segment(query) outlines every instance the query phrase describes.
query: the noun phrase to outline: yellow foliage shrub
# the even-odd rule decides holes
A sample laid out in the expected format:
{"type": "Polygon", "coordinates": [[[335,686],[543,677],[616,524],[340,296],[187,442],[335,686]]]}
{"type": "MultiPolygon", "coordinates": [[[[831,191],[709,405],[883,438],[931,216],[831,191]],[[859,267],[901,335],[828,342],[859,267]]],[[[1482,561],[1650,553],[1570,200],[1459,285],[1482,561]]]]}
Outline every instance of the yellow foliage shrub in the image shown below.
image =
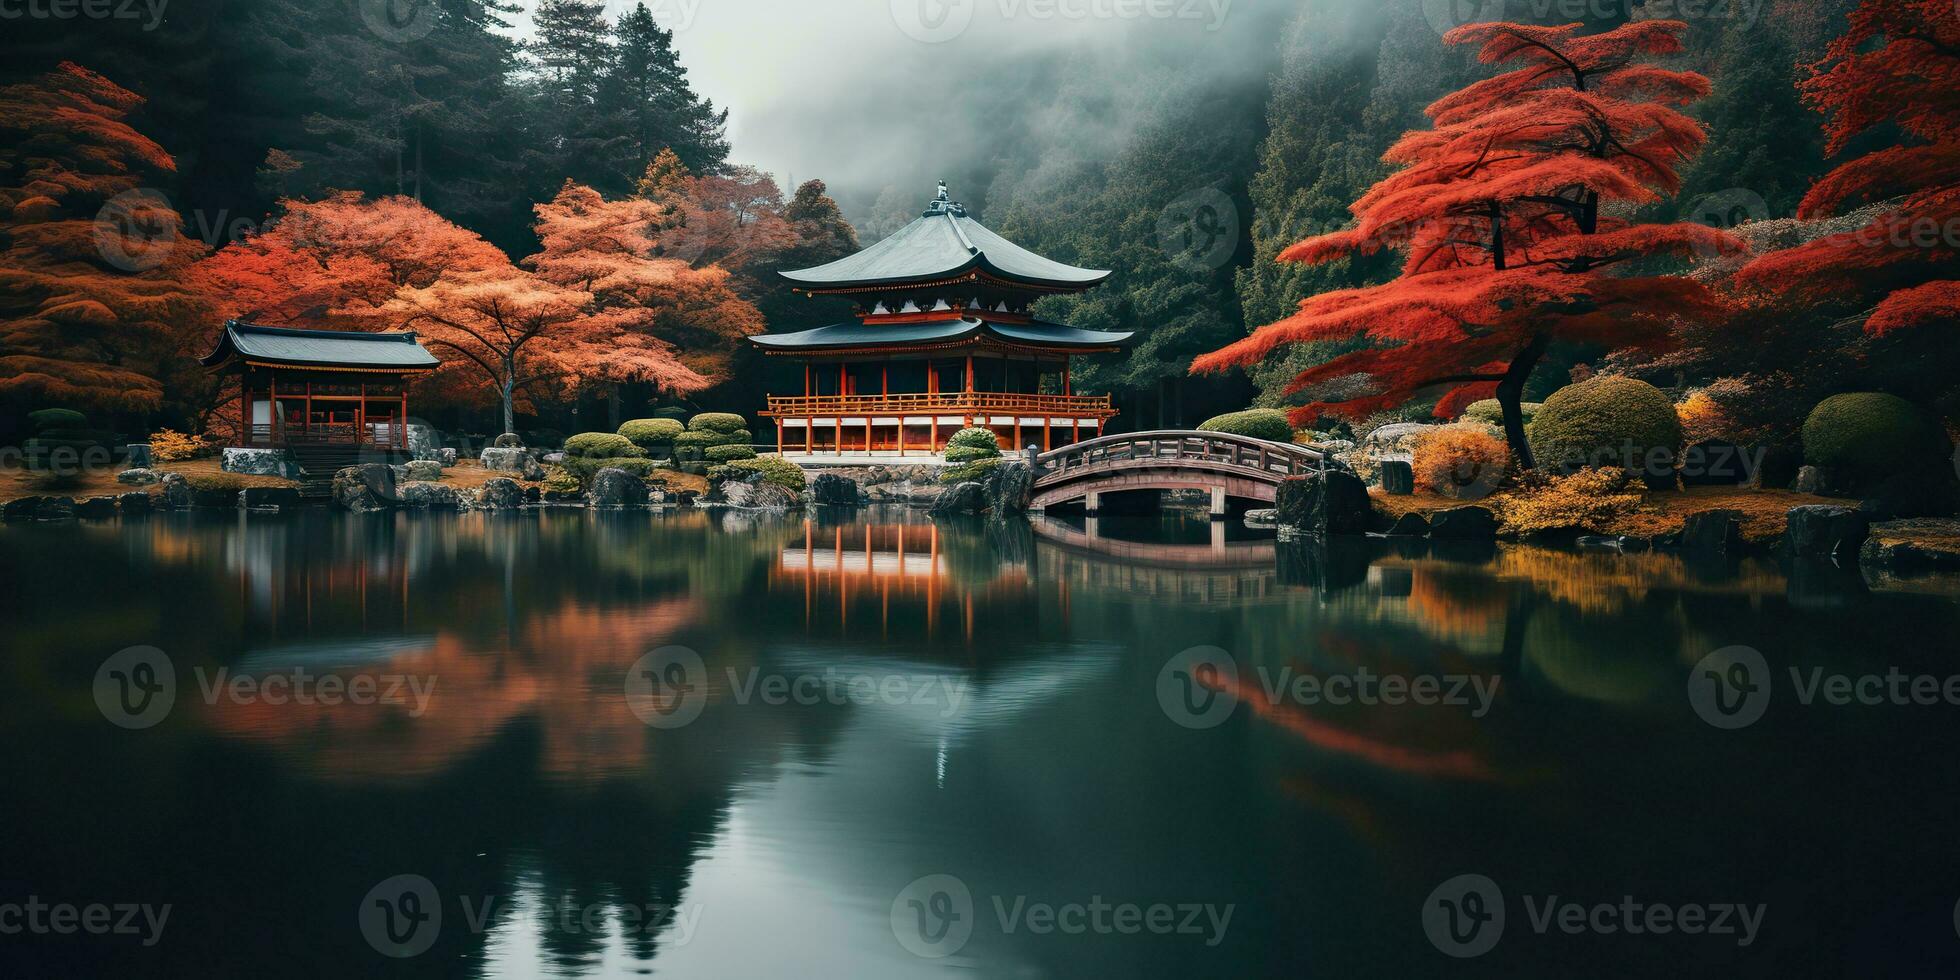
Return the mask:
{"type": "Polygon", "coordinates": [[[1730,438],[1733,421],[1714,398],[1705,391],[1695,391],[1675,407],[1685,441],[1690,443],[1719,438],[1730,438]]]}
{"type": "Polygon", "coordinates": [[[1503,515],[1504,529],[1521,534],[1573,530],[1601,533],[1608,532],[1614,522],[1637,511],[1643,503],[1637,478],[1627,470],[1616,468],[1582,469],[1566,477],[1552,477],[1536,480],[1509,497],[1503,515]]]}
{"type": "Polygon", "coordinates": [[[1465,426],[1450,426],[1424,436],[1414,447],[1413,469],[1417,485],[1425,490],[1462,499],[1480,498],[1494,491],[1502,482],[1510,467],[1510,453],[1505,441],[1478,429],[1465,426]]]}
{"type": "Polygon", "coordinates": [[[157,462],[180,462],[196,458],[209,450],[209,445],[203,438],[173,431],[168,429],[159,429],[150,436],[149,442],[153,459],[157,462]]]}

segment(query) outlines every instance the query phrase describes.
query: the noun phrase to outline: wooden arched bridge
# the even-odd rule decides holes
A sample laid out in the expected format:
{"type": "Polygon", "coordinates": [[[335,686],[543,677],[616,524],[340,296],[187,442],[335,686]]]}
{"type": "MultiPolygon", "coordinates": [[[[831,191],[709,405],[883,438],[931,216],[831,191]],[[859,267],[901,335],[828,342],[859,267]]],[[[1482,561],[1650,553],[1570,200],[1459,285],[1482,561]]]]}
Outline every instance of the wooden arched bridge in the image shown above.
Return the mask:
{"type": "Polygon", "coordinates": [[[1184,430],[1163,430],[1104,436],[1033,456],[1035,475],[1030,507],[1034,510],[1080,501],[1090,512],[1099,509],[1101,494],[1132,491],[1190,489],[1210,491],[1212,515],[1225,515],[1227,497],[1272,503],[1281,480],[1331,469],[1345,470],[1347,466],[1318,448],[1216,432],[1184,430]]]}

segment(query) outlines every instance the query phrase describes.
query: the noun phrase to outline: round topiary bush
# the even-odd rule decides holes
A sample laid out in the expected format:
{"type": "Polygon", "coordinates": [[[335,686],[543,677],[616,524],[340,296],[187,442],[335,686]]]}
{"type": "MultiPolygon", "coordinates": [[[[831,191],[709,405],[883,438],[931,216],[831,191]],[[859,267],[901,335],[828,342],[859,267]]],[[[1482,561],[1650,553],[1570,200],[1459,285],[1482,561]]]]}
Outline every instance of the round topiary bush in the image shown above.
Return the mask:
{"type": "Polygon", "coordinates": [[[1528,430],[1529,442],[1538,465],[1564,471],[1587,467],[1617,466],[1642,474],[1652,483],[1671,479],[1681,440],[1681,427],[1671,398],[1652,385],[1623,376],[1599,376],[1558,390],[1538,409],[1528,430]]]}
{"type": "Polygon", "coordinates": [[[641,448],[667,447],[672,445],[676,437],[684,432],[685,428],[679,421],[665,418],[630,420],[619,427],[618,434],[641,448]]]}
{"type": "Polygon", "coordinates": [[[64,408],[50,408],[30,412],[27,417],[37,431],[84,428],[87,424],[86,416],[81,412],[64,408]]]}
{"type": "Polygon", "coordinates": [[[983,447],[958,445],[948,446],[943,458],[950,463],[963,463],[983,459],[1000,458],[1002,454],[998,449],[983,447]]]}
{"type": "Polygon", "coordinates": [[[949,447],[974,447],[994,450],[997,455],[1000,449],[998,436],[990,429],[976,426],[962,429],[951,437],[948,442],[949,447]]]}
{"type": "MultiPolygon", "coordinates": [[[[1476,401],[1467,406],[1461,418],[1501,427],[1503,423],[1502,405],[1495,398],[1476,401]]],[[[1525,402],[1520,405],[1522,421],[1529,426],[1543,403],[1525,402]]]]}
{"type": "Polygon", "coordinates": [[[715,445],[707,448],[704,453],[705,460],[714,464],[722,464],[739,460],[744,460],[756,458],[756,453],[749,445],[715,445]]]}
{"type": "Polygon", "coordinates": [[[702,413],[693,417],[688,426],[689,431],[717,433],[732,433],[747,430],[747,422],[741,415],[730,413],[702,413]]]}
{"type": "Polygon", "coordinates": [[[568,456],[592,459],[604,459],[642,457],[646,454],[625,437],[617,434],[592,432],[575,435],[565,440],[564,450],[568,456]]]}
{"type": "Polygon", "coordinates": [[[1207,420],[1198,426],[1199,430],[1225,433],[1279,442],[1290,442],[1293,437],[1293,429],[1284,412],[1274,409],[1253,409],[1245,411],[1223,414],[1207,420]]]}
{"type": "Polygon", "coordinates": [[[745,460],[737,460],[711,469],[708,474],[711,479],[744,478],[752,474],[760,474],[762,481],[801,493],[806,487],[807,481],[803,470],[794,464],[775,456],[745,460]]]}
{"type": "Polygon", "coordinates": [[[1805,462],[1831,469],[1834,480],[1852,488],[1868,486],[1899,473],[1920,469],[1951,451],[1944,433],[1911,403],[1897,396],[1881,393],[1853,393],[1834,396],[1818,404],[1804,422],[1801,434],[1805,462]]]}

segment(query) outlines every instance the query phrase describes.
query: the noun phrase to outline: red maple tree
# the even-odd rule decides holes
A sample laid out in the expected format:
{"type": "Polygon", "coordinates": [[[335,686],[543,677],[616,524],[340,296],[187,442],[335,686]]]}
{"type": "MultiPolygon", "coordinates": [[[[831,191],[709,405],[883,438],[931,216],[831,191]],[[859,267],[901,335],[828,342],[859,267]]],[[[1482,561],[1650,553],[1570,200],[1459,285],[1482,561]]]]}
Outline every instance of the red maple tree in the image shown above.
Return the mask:
{"type": "Polygon", "coordinates": [[[1615,266],[1660,255],[1741,251],[1735,238],[1697,223],[1637,224],[1622,216],[1631,207],[1679,192],[1678,168],[1706,139],[1700,125],[1677,110],[1710,91],[1707,78],[1642,61],[1679,52],[1684,23],[1644,20],[1599,34],[1580,36],[1581,24],[1547,27],[1500,23],[1469,24],[1447,34],[1446,43],[1479,45],[1482,62],[1516,67],[1446,96],[1427,107],[1433,128],[1408,132],[1383,158],[1401,167],[1353,204],[1354,227],[1305,240],[1280,253],[1281,260],[1318,263],[1352,252],[1400,251],[1406,257],[1399,277],[1385,284],[1326,293],[1305,299],[1297,313],[1194,362],[1194,372],[1253,364],[1284,343],[1360,338],[1373,345],[1301,372],[1286,393],[1341,382],[1350,386],[1292,411],[1302,425],[1332,411],[1355,419],[1441,389],[1436,415],[1451,417],[1473,400],[1495,396],[1502,405],[1507,441],[1523,466],[1533,465],[1520,411],[1525,381],[1555,340],[1659,348],[1671,343],[1670,323],[1677,317],[1719,317],[1726,307],[1704,284],[1676,275],[1615,275],[1615,266]]]}
{"type": "Polygon", "coordinates": [[[1866,332],[1878,338],[1932,324],[1951,323],[1960,313],[1960,88],[1960,19],[1952,0],[1867,0],[1851,13],[1847,32],[1834,41],[1802,86],[1806,99],[1830,116],[1826,129],[1828,152],[1839,154],[1857,137],[1890,123],[1904,135],[1887,147],[1851,159],[1818,181],[1800,205],[1799,218],[1822,218],[1881,202],[1885,207],[1863,227],[1761,256],[1737,273],[1736,282],[1762,304],[1859,310],[1866,332]]]}

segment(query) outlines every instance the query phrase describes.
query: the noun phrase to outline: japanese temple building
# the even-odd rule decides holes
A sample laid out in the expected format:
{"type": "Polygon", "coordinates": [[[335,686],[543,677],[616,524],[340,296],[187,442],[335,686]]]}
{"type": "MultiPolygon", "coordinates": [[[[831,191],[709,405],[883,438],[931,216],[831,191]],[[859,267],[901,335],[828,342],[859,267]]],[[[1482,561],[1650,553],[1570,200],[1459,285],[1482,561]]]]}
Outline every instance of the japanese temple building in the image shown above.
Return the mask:
{"type": "Polygon", "coordinates": [[[1082,292],[1104,281],[1111,273],[1065,265],[1027,251],[985,228],[949,197],[944,183],[923,215],[889,237],[853,255],[822,266],[781,273],[801,294],[850,298],[857,306],[857,320],[814,329],[749,338],[764,353],[801,362],[804,389],[800,395],[769,396],[763,416],[774,420],[777,450],[795,462],[817,462],[829,457],[936,457],[959,428],[990,427],[1007,447],[1048,449],[1096,436],[1116,413],[1107,395],[1075,395],[1069,369],[1071,356],[1120,351],[1133,334],[1092,331],[1037,320],[1027,310],[1042,296],[1082,292]]]}
{"type": "Polygon", "coordinates": [[[233,447],[281,449],[312,445],[397,450],[407,449],[408,384],[416,377],[436,368],[440,362],[409,332],[363,332],[283,328],[229,321],[214,350],[201,361],[209,370],[239,375],[238,431],[233,447]]]}

